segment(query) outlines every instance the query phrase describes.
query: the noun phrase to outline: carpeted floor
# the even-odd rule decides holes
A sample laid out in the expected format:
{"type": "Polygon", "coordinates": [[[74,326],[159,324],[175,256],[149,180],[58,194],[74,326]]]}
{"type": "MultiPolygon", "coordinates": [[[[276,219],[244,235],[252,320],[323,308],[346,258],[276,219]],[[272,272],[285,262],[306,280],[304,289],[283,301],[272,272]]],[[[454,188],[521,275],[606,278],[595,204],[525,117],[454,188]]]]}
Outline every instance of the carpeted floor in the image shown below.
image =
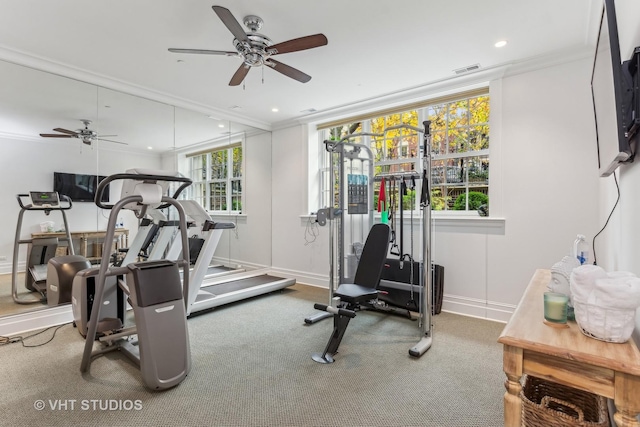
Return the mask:
{"type": "MultiPolygon", "coordinates": [[[[0,425],[15,426],[300,426],[498,426],[503,424],[503,396],[502,347],[496,342],[503,324],[444,313],[434,316],[434,340],[432,348],[418,360],[410,357],[407,350],[420,339],[417,324],[406,319],[373,312],[360,312],[348,327],[335,363],[326,366],[312,361],[311,353],[323,350],[332,330],[332,320],[309,326],[304,325],[303,318],[313,313],[313,302],[328,302],[327,290],[300,285],[296,285],[283,291],[219,308],[188,320],[193,366],[190,374],[178,387],[162,392],[150,392],[143,387],[138,369],[120,354],[114,353],[94,359],[90,374],[83,376],[79,369],[84,340],[71,325],[61,326],[52,341],[39,347],[25,348],[19,343],[0,346],[2,386],[0,408],[0,425]]],[[[25,341],[28,346],[46,342],[54,334],[52,329],[25,341]]]]}

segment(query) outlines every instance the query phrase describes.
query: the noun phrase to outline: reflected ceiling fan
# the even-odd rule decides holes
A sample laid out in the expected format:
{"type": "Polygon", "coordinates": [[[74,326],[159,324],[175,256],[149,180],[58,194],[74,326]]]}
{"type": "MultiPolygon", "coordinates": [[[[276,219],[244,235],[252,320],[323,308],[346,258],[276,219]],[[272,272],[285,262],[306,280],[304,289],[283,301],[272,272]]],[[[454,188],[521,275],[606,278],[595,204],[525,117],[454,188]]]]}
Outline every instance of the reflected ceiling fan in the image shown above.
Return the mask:
{"type": "Polygon", "coordinates": [[[60,132],[57,134],[47,134],[41,133],[39,136],[49,138],[79,138],[84,144],[91,145],[93,141],[97,140],[111,142],[119,144],[129,145],[126,143],[103,138],[106,137],[111,137],[117,135],[99,135],[88,127],[92,122],[91,120],[81,119],[81,121],[85,127],[74,131],[61,128],[52,129],[56,132],[60,132]]]}
{"type": "Polygon", "coordinates": [[[246,16],[243,20],[244,25],[251,31],[246,33],[239,23],[228,9],[221,6],[212,6],[214,11],[229,30],[234,36],[233,43],[236,51],[223,51],[213,50],[168,48],[171,53],[183,53],[219,55],[233,56],[242,58],[243,63],[235,73],[229,82],[229,86],[237,86],[244,80],[251,67],[266,65],[286,76],[304,83],[308,82],[312,77],[294,68],[275,60],[271,56],[305,50],[327,45],[328,40],[322,33],[298,38],[275,44],[267,37],[256,32],[262,28],[263,21],[260,17],[252,15],[246,16]]]}

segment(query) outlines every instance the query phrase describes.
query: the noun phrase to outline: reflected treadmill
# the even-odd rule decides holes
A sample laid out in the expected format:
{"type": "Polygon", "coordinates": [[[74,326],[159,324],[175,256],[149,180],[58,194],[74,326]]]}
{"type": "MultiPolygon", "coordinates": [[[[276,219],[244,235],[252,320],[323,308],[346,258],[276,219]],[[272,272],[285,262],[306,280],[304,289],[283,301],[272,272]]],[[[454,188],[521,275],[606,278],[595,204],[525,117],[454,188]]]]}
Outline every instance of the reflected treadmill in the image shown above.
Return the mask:
{"type": "Polygon", "coordinates": [[[237,301],[272,292],[291,286],[295,283],[295,279],[278,277],[268,274],[269,269],[264,269],[247,272],[234,273],[215,277],[206,277],[209,270],[209,265],[224,230],[235,229],[235,223],[214,223],[204,209],[194,201],[188,200],[181,200],[180,202],[187,214],[201,226],[201,235],[204,239],[204,243],[198,256],[194,267],[190,273],[187,300],[187,315],[237,301]]]}

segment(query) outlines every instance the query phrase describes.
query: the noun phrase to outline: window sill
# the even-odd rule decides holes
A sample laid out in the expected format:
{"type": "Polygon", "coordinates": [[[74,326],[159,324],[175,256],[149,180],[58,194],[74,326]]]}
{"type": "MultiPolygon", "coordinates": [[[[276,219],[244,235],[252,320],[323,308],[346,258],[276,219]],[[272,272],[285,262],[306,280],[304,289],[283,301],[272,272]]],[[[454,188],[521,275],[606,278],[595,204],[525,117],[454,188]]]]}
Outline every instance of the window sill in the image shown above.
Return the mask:
{"type": "Polygon", "coordinates": [[[503,235],[505,232],[506,219],[497,217],[461,216],[453,216],[445,215],[441,216],[433,215],[432,218],[435,224],[436,231],[443,232],[473,233],[488,234],[496,234],[503,235]]]}
{"type": "MultiPolygon", "coordinates": [[[[473,212],[457,215],[439,214],[435,211],[432,215],[432,221],[434,224],[436,232],[445,232],[468,233],[504,235],[506,224],[506,219],[499,217],[481,217],[473,212]]],[[[299,215],[301,220],[305,223],[308,221],[315,221],[316,215],[314,214],[299,215]]],[[[410,214],[405,213],[403,219],[405,226],[409,225],[411,221],[410,214]]],[[[416,224],[422,221],[422,215],[415,215],[413,220],[416,224]]],[[[374,222],[380,222],[380,217],[377,211],[374,215],[374,222]]],[[[399,214],[395,219],[399,222],[399,214]]]]}
{"type": "Polygon", "coordinates": [[[236,217],[245,218],[247,217],[247,214],[239,213],[219,212],[213,212],[207,211],[208,215],[212,217],[222,217],[227,218],[231,217],[236,218],[236,217]]]}

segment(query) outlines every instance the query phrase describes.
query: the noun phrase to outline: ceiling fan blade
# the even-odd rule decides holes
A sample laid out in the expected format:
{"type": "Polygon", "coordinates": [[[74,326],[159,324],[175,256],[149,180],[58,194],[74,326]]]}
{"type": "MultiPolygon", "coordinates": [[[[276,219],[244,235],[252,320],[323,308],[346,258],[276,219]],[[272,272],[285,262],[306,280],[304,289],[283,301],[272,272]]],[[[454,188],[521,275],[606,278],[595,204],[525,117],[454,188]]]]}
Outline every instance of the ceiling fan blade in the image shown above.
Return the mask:
{"type": "Polygon", "coordinates": [[[130,145],[127,143],[121,142],[107,139],[101,138],[96,138],[97,140],[102,141],[115,143],[125,145],[130,145]]]}
{"type": "Polygon", "coordinates": [[[265,63],[275,70],[291,78],[306,84],[312,77],[292,67],[272,59],[270,59],[265,63]]]}
{"type": "Polygon", "coordinates": [[[213,50],[197,49],[190,49],[172,48],[167,49],[171,52],[176,53],[199,54],[219,55],[234,56],[239,56],[238,52],[224,51],[213,50]]]}
{"type": "Polygon", "coordinates": [[[249,71],[251,67],[243,63],[234,74],[232,78],[229,83],[229,86],[236,86],[240,85],[246,76],[249,71]]]}
{"type": "Polygon", "coordinates": [[[212,6],[214,11],[225,25],[238,41],[247,42],[249,41],[247,35],[240,24],[229,10],[221,6],[212,6]]]}
{"type": "Polygon", "coordinates": [[[269,47],[268,50],[276,50],[276,54],[280,54],[304,50],[323,46],[328,44],[327,38],[322,34],[314,34],[316,35],[311,35],[294,39],[276,44],[269,47]]]}
{"type": "Polygon", "coordinates": [[[77,132],[61,128],[55,128],[54,131],[67,134],[74,136],[77,135],[77,132]]]}
{"type": "Polygon", "coordinates": [[[40,135],[41,137],[56,138],[72,138],[76,136],[77,135],[59,134],[45,134],[41,133],[40,135]]]}

